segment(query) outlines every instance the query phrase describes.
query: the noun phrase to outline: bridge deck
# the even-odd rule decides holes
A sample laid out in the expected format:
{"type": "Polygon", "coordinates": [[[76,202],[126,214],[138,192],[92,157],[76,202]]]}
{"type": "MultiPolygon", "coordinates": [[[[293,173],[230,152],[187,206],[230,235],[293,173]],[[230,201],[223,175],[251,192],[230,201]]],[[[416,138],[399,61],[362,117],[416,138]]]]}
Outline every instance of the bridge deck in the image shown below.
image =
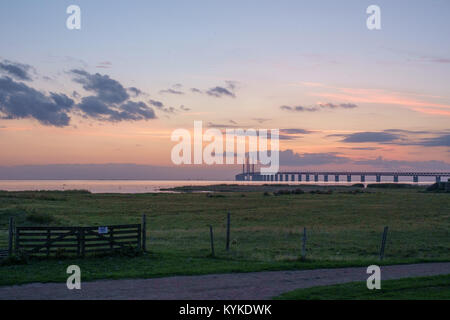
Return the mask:
{"type": "Polygon", "coordinates": [[[312,177],[313,175],[314,181],[318,181],[318,176],[324,176],[324,181],[328,181],[328,176],[335,176],[335,181],[339,181],[339,176],[346,176],[348,181],[350,182],[352,176],[360,176],[362,182],[365,182],[365,178],[368,176],[375,176],[378,183],[381,182],[381,177],[389,176],[394,178],[394,182],[399,182],[399,177],[413,177],[413,182],[418,182],[419,177],[435,177],[437,182],[440,182],[442,177],[450,177],[450,172],[432,172],[394,171],[322,171],[284,171],[276,173],[262,174],[259,172],[246,172],[235,175],[236,180],[245,180],[268,181],[289,181],[289,176],[291,181],[296,181],[295,177],[298,177],[297,181],[301,181],[301,177],[305,175],[306,181],[309,181],[311,175],[312,177]]]}
{"type": "MultiPolygon", "coordinates": [[[[287,171],[283,172],[273,173],[276,174],[287,174],[292,175],[290,174],[315,175],[359,175],[374,176],[378,175],[385,176],[450,176],[450,172],[402,172],[394,171],[390,172],[362,171],[325,171],[327,172],[321,171],[287,171]]],[[[258,171],[253,173],[247,173],[250,174],[255,174],[262,175],[258,171]]]]}

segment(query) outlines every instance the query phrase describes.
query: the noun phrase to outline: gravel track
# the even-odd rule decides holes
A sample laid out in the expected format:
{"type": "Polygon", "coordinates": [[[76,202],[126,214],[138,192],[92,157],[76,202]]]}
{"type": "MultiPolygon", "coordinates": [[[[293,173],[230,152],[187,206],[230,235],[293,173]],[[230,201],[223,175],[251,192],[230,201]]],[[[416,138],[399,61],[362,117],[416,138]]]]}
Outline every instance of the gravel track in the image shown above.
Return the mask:
{"type": "MultiPolygon", "coordinates": [[[[33,300],[38,299],[42,300],[53,299],[61,300],[74,299],[90,300],[103,299],[111,300],[134,299],[160,299],[169,300],[173,299],[188,300],[250,300],[269,299],[282,293],[296,289],[366,280],[368,276],[364,267],[349,268],[322,269],[295,271],[280,271],[245,273],[218,274],[195,276],[177,276],[161,278],[143,279],[104,280],[81,283],[81,290],[68,290],[65,283],[35,283],[17,286],[0,287],[0,300],[27,299],[33,300]]],[[[450,263],[425,263],[419,264],[385,266],[381,267],[381,280],[446,274],[450,274],[450,263]]]]}

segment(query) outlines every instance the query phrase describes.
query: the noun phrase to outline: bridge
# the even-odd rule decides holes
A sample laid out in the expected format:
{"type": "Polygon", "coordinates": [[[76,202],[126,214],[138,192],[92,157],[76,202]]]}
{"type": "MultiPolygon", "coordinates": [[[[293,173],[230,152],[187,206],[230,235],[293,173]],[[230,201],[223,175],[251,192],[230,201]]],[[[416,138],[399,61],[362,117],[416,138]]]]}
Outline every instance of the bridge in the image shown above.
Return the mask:
{"type": "Polygon", "coordinates": [[[382,177],[392,177],[393,182],[399,182],[399,177],[412,177],[412,182],[419,183],[419,177],[435,177],[435,182],[441,182],[441,179],[445,177],[450,178],[450,172],[419,172],[409,171],[405,172],[397,171],[386,172],[382,171],[310,171],[292,172],[294,171],[279,172],[272,174],[262,174],[259,172],[255,172],[253,166],[252,170],[248,170],[236,175],[234,180],[241,181],[274,181],[299,182],[303,181],[310,182],[310,181],[319,182],[321,177],[323,182],[330,182],[329,178],[334,179],[335,182],[339,182],[342,176],[348,182],[352,182],[353,177],[359,177],[359,182],[366,182],[366,177],[370,176],[375,177],[376,182],[381,182],[382,177]]]}

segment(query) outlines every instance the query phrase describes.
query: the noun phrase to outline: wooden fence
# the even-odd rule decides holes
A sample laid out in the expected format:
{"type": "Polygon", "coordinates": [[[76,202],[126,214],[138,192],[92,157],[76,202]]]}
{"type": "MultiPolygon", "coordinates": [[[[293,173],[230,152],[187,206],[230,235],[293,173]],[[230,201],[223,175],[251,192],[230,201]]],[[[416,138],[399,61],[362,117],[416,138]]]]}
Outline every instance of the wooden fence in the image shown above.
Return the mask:
{"type": "Polygon", "coordinates": [[[128,225],[114,225],[99,227],[16,227],[14,234],[14,249],[15,253],[22,252],[28,255],[38,255],[71,254],[82,257],[91,253],[105,253],[127,248],[131,247],[140,250],[144,248],[143,241],[145,241],[145,236],[143,236],[146,231],[140,224],[132,224],[128,225]]]}

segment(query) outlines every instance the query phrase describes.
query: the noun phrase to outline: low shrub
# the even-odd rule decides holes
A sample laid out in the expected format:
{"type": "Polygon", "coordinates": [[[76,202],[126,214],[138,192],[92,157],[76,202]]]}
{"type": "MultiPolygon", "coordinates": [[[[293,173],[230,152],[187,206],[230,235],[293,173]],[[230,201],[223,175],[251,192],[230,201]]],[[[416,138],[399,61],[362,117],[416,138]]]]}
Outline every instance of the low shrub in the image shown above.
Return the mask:
{"type": "Polygon", "coordinates": [[[378,183],[376,184],[369,184],[368,183],[367,188],[372,188],[391,189],[412,188],[417,188],[417,186],[411,184],[399,183],[378,183]]]}
{"type": "Polygon", "coordinates": [[[303,194],[305,193],[302,189],[296,188],[298,189],[290,190],[279,190],[275,192],[274,193],[275,196],[285,195],[298,194],[303,194]]]}

